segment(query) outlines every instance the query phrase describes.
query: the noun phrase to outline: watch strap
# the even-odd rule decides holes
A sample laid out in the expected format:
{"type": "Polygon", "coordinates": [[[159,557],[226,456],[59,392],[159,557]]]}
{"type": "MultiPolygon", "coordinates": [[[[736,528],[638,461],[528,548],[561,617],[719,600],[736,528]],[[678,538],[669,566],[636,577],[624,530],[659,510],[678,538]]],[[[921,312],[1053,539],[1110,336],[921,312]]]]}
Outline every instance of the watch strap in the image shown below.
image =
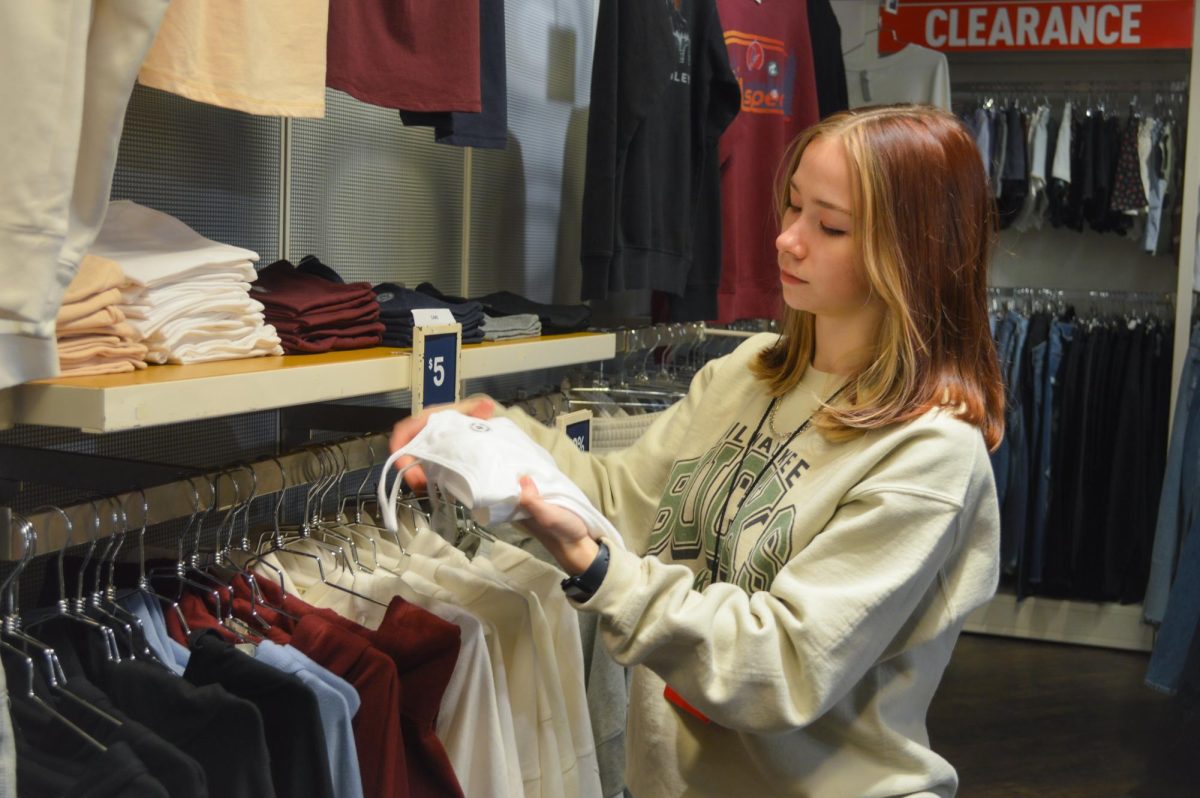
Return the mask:
{"type": "Polygon", "coordinates": [[[561,585],[568,598],[578,602],[586,602],[600,586],[606,575],[610,558],[607,544],[601,541],[599,545],[599,550],[589,567],[582,573],[562,579],[561,585]]]}

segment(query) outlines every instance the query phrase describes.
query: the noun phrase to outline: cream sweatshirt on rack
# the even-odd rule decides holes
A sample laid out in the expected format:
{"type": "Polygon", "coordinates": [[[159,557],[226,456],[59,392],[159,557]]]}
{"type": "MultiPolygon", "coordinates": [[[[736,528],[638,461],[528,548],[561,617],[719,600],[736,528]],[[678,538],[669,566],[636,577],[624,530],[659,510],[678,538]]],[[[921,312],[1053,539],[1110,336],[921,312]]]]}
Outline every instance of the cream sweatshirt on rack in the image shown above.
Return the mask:
{"type": "MultiPolygon", "coordinates": [[[[762,334],[699,371],[686,398],[662,415],[633,447],[598,458],[581,453],[562,435],[513,410],[500,410],[554,454],[556,461],[622,533],[629,549],[612,546],[608,574],[595,595],[578,609],[599,613],[605,643],[618,661],[634,667],[627,756],[629,789],[639,798],[734,795],[881,798],[885,796],[953,796],[957,787],[956,771],[930,748],[925,717],[966,615],[992,597],[998,580],[998,511],[988,454],[980,432],[942,410],[837,445],[812,428],[797,438],[745,500],[720,544],[721,580],[710,583],[715,534],[733,473],[770,401],[748,364],[775,336],[762,334]],[[712,721],[704,724],[663,698],[665,683],[712,721]]],[[[776,425],[784,434],[800,425],[829,393],[834,378],[811,369],[781,404],[776,425]]],[[[738,508],[742,493],[780,443],[764,423],[764,435],[745,459],[729,509],[738,508]]]]}

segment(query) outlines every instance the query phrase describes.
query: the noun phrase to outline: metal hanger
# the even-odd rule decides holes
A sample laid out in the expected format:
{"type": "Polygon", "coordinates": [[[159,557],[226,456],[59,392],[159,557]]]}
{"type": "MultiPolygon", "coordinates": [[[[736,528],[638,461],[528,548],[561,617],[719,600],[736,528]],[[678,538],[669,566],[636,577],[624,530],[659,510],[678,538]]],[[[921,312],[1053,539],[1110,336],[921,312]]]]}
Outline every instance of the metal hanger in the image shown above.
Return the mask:
{"type": "MultiPolygon", "coordinates": [[[[7,661],[18,663],[20,668],[15,672],[26,677],[21,683],[14,679],[14,672],[5,666],[6,679],[12,700],[25,700],[62,724],[99,753],[106,751],[106,746],[64,716],[35,692],[35,662],[28,652],[0,637],[0,653],[9,655],[7,661]]],[[[32,555],[35,536],[32,524],[22,516],[12,511],[10,523],[16,526],[23,542],[23,552],[18,564],[0,584],[0,594],[8,595],[10,608],[15,609],[15,600],[11,592],[19,582],[19,577],[32,555]]],[[[53,666],[49,668],[49,681],[56,678],[53,666]]]]}
{"type": "Polygon", "coordinates": [[[182,599],[184,588],[189,587],[198,592],[201,596],[212,599],[216,617],[223,617],[220,591],[189,576],[189,565],[184,550],[184,545],[194,524],[200,515],[201,511],[200,497],[193,477],[188,477],[186,482],[192,493],[193,512],[178,537],[177,546],[177,557],[173,567],[152,568],[149,573],[151,581],[156,578],[175,581],[177,588],[175,598],[176,604],[182,599]]]}
{"type": "MultiPolygon", "coordinates": [[[[43,649],[48,653],[48,661],[52,660],[58,674],[65,680],[65,676],[51,647],[34,638],[28,631],[53,619],[65,618],[82,625],[101,637],[104,643],[105,657],[109,662],[120,662],[121,658],[114,631],[110,628],[89,617],[83,612],[82,585],[84,574],[81,566],[78,578],[78,594],[74,601],[69,600],[66,595],[63,560],[67,549],[72,545],[73,525],[67,513],[58,507],[47,505],[33,510],[34,514],[45,512],[56,512],[64,523],[66,535],[64,545],[59,551],[57,562],[59,585],[59,599],[54,613],[24,624],[19,614],[14,589],[10,587],[8,611],[4,626],[5,632],[43,649]]],[[[31,530],[31,540],[27,551],[32,552],[36,545],[36,530],[31,530]]]]}
{"type": "MultiPolygon", "coordinates": [[[[82,595],[82,583],[86,573],[86,568],[95,550],[99,538],[101,517],[99,508],[95,500],[90,500],[93,512],[88,553],[80,569],[80,593],[77,599],[79,612],[114,630],[114,639],[126,647],[121,651],[126,657],[133,658],[137,649],[137,643],[134,633],[135,623],[140,629],[140,623],[131,614],[132,620],[121,617],[104,605],[102,598],[101,583],[106,559],[114,545],[114,536],[108,536],[103,555],[97,560],[94,572],[93,589],[86,597],[82,595]]],[[[115,532],[119,527],[117,513],[115,507],[111,512],[112,528],[115,532]]]]}
{"type": "MultiPolygon", "coordinates": [[[[249,516],[250,508],[258,493],[257,475],[253,467],[241,463],[239,468],[246,471],[250,479],[250,492],[245,500],[231,508],[228,537],[217,557],[217,561],[220,565],[233,569],[228,581],[232,584],[233,579],[240,577],[246,582],[250,593],[249,618],[264,631],[271,629],[271,623],[257,611],[260,607],[295,621],[300,620],[297,616],[268,602],[261,591],[256,574],[232,556],[234,550],[251,554],[249,543],[249,516]],[[236,529],[238,512],[242,513],[244,525],[238,548],[234,549],[233,545],[236,529]]],[[[276,572],[282,588],[283,580],[282,572],[267,560],[257,563],[276,572]]],[[[238,483],[234,480],[235,489],[240,494],[238,483]]]]}
{"type": "MultiPolygon", "coordinates": [[[[263,557],[271,553],[284,553],[309,558],[315,561],[319,581],[328,586],[381,606],[387,605],[330,580],[320,554],[305,549],[315,547],[319,550],[323,549],[335,556],[335,564],[342,562],[345,555],[343,549],[312,538],[307,535],[303,525],[296,528],[296,532],[290,536],[284,536],[280,518],[283,501],[283,496],[288,488],[286,471],[278,459],[272,458],[280,470],[282,478],[282,487],[274,516],[274,530],[261,538],[257,553],[250,562],[261,562],[263,557]],[[263,542],[267,544],[264,551],[263,542]]],[[[281,589],[283,589],[282,574],[280,578],[281,589]]],[[[245,567],[250,568],[249,563],[245,567]]]]}
{"type": "MultiPolygon", "coordinates": [[[[13,647],[26,653],[28,645],[36,649],[45,665],[44,676],[46,684],[52,692],[91,712],[98,717],[117,727],[124,725],[120,720],[64,688],[68,679],[54,648],[32,635],[29,630],[55,618],[68,618],[94,631],[99,631],[105,642],[106,660],[120,662],[112,630],[89,618],[70,613],[65,596],[65,586],[60,577],[60,600],[57,606],[58,612],[23,626],[17,599],[19,577],[36,551],[36,529],[25,519],[22,528],[23,553],[17,567],[3,583],[7,588],[8,611],[3,624],[2,636],[21,644],[13,647]]],[[[60,508],[47,506],[34,511],[51,510],[59,513],[67,525],[67,540],[63,549],[70,545],[71,527],[69,516],[60,508]]],[[[33,675],[31,670],[31,693],[33,675]]]]}
{"type": "Polygon", "coordinates": [[[171,609],[180,623],[185,635],[190,636],[191,630],[183,614],[178,600],[158,593],[154,590],[146,572],[145,551],[145,535],[147,530],[149,514],[148,500],[144,489],[138,488],[137,492],[142,497],[142,523],[138,537],[138,555],[139,571],[136,589],[140,593],[158,601],[160,605],[166,605],[171,609]]]}

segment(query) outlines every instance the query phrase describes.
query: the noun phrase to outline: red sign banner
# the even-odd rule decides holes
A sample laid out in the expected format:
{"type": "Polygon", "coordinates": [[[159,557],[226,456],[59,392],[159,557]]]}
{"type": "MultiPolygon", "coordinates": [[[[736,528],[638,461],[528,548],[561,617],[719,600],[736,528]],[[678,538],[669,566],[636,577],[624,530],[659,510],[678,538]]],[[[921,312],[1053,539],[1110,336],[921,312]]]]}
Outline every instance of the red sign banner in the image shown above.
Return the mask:
{"type": "Polygon", "coordinates": [[[879,51],[896,52],[910,42],[944,52],[1139,49],[1186,49],[1192,46],[1193,0],[1076,0],[1069,2],[1054,0],[964,0],[960,2],[923,2],[919,0],[900,0],[897,11],[880,10],[879,51]]]}

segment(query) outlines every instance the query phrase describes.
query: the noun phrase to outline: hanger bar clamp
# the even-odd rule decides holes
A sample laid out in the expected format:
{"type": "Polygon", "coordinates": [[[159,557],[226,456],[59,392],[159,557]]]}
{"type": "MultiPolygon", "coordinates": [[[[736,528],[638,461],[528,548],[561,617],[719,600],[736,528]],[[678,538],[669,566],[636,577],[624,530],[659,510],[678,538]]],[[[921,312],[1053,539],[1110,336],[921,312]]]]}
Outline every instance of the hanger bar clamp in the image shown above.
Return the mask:
{"type": "MultiPolygon", "coordinates": [[[[345,440],[319,444],[274,458],[203,472],[144,489],[147,519],[143,520],[143,493],[139,490],[117,493],[97,502],[101,515],[99,538],[107,537],[115,532],[112,521],[116,508],[124,508],[129,529],[190,517],[197,509],[207,509],[212,506],[214,484],[219,501],[214,511],[225,510],[250,496],[247,468],[254,471],[255,496],[261,497],[314,481],[323,470],[316,451],[336,446],[349,472],[377,466],[388,453],[388,436],[383,433],[345,440]]],[[[56,511],[49,511],[25,516],[37,531],[37,554],[56,552],[64,547],[67,529],[56,511]]],[[[21,536],[13,531],[11,508],[0,506],[0,560],[20,560],[22,547],[21,536]]],[[[97,512],[89,501],[63,508],[75,529],[74,543],[84,542],[90,537],[97,512]]]]}

